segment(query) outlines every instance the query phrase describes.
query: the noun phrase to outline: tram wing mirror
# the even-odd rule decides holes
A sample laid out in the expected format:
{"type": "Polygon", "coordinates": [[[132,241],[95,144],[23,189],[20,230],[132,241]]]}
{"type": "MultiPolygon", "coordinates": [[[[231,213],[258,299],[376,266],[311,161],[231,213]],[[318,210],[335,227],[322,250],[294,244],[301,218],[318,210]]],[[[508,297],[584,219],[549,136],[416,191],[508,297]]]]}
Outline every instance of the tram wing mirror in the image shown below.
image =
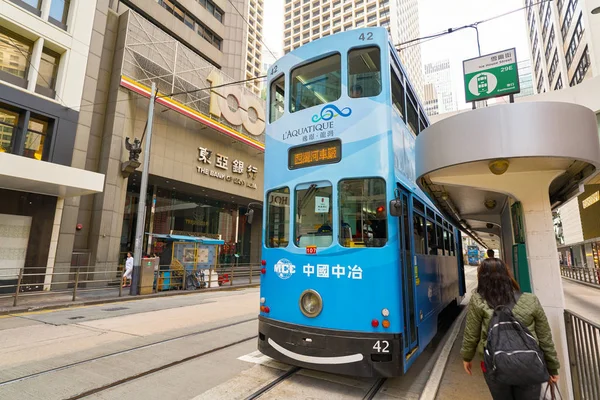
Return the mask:
{"type": "Polygon", "coordinates": [[[250,224],[252,224],[254,213],[254,209],[249,209],[245,215],[247,216],[247,222],[250,224]]]}
{"type": "Polygon", "coordinates": [[[397,198],[390,201],[390,205],[389,210],[390,214],[395,217],[399,217],[402,216],[402,202],[400,198],[397,198]]]}

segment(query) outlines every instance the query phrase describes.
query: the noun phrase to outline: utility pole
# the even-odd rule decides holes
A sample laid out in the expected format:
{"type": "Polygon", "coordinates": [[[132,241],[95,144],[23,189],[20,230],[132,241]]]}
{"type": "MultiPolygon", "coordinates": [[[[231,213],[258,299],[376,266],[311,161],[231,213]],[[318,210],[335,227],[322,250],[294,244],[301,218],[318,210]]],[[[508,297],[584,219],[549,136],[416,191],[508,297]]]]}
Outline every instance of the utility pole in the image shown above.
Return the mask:
{"type": "Polygon", "coordinates": [[[136,229],[135,233],[134,260],[134,265],[130,293],[132,295],[137,295],[141,269],[141,263],[143,248],[144,231],[145,223],[145,206],[147,193],[149,166],[153,122],[154,106],[156,94],[156,85],[153,81],[151,89],[150,101],[148,110],[146,140],[144,151],[144,158],[140,188],[140,192],[137,213],[136,229]]]}

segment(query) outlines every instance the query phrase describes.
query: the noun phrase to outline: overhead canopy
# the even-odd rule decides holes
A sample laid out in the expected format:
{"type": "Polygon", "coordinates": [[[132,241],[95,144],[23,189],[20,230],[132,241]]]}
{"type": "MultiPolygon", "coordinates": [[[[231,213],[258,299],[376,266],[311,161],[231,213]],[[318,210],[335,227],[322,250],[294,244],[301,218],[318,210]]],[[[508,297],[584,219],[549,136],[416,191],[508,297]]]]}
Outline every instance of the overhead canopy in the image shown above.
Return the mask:
{"type": "Polygon", "coordinates": [[[224,240],[210,238],[204,237],[199,237],[182,235],[160,234],[151,234],[155,238],[160,238],[175,241],[194,242],[206,245],[222,245],[225,243],[224,240]]]}
{"type": "Polygon", "coordinates": [[[6,153],[0,153],[0,188],[66,198],[103,192],[105,175],[80,169],[6,153]]]}

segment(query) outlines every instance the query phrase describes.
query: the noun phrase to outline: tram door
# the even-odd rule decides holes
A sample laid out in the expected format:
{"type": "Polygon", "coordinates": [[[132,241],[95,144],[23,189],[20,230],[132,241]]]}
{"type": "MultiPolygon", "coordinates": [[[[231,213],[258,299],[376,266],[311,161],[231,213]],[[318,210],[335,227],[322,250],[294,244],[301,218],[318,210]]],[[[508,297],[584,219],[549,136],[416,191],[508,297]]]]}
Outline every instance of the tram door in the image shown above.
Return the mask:
{"type": "Polygon", "coordinates": [[[403,277],[404,321],[404,354],[407,361],[414,353],[418,346],[418,340],[417,331],[414,270],[413,255],[411,241],[413,237],[409,209],[409,197],[407,192],[400,191],[402,206],[402,215],[400,219],[400,225],[401,253],[403,277]]]}

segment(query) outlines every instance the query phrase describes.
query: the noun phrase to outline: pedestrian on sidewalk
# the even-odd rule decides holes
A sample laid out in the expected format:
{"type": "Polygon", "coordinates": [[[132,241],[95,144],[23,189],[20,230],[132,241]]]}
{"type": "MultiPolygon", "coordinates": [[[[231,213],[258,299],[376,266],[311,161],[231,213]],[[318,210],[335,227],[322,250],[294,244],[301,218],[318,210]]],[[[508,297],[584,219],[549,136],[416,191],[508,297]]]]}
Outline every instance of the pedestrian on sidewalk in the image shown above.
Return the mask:
{"type": "Polygon", "coordinates": [[[131,252],[127,252],[127,258],[125,264],[125,271],[122,278],[123,281],[122,284],[123,287],[127,287],[131,286],[131,282],[128,286],[127,282],[128,278],[130,280],[132,279],[133,265],[134,260],[131,252]]]}
{"type": "Polygon", "coordinates": [[[514,346],[515,342],[507,341],[512,333],[518,334],[524,339],[523,343],[531,348],[540,348],[546,363],[540,362],[539,369],[554,385],[558,380],[558,370],[560,366],[546,315],[537,297],[530,293],[521,293],[517,282],[512,279],[504,262],[496,258],[488,258],[482,261],[478,269],[478,287],[472,294],[468,308],[461,352],[465,371],[472,376],[472,361],[476,353],[482,358],[481,367],[488,387],[494,400],[538,400],[541,394],[542,384],[540,379],[529,384],[511,385],[503,383],[507,380],[526,381],[533,364],[523,365],[519,357],[531,356],[535,358],[537,354],[533,355],[533,350],[507,352],[490,350],[490,344],[514,346]],[[514,362],[506,371],[501,369],[503,361],[514,362]],[[493,317],[495,323],[490,331],[489,327],[493,317]],[[494,341],[488,342],[488,335],[493,336],[494,341]],[[503,317],[509,322],[497,322],[503,317]],[[490,359],[495,363],[490,367],[490,359]],[[503,314],[509,309],[512,313],[503,314]],[[525,372],[519,372],[519,367],[525,372]],[[483,357],[485,350],[487,357],[483,357]],[[496,369],[496,362],[500,363],[496,369]],[[518,327],[513,326],[520,323],[518,327]]]}

